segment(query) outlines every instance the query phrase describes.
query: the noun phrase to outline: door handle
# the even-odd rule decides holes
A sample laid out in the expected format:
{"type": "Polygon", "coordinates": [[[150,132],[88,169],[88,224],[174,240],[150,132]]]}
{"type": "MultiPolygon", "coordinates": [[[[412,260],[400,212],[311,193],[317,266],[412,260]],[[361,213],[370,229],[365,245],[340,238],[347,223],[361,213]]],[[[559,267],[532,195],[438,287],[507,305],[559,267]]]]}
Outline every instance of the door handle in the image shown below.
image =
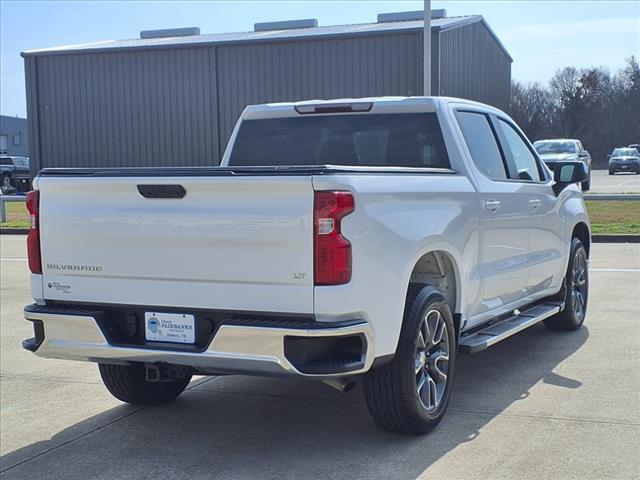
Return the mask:
{"type": "Polygon", "coordinates": [[[490,211],[493,212],[497,212],[501,207],[501,202],[497,200],[488,200],[486,201],[485,202],[485,208],[490,211]]]}
{"type": "Polygon", "coordinates": [[[528,206],[532,209],[536,209],[540,207],[542,203],[543,202],[539,199],[530,199],[528,202],[528,206]]]}

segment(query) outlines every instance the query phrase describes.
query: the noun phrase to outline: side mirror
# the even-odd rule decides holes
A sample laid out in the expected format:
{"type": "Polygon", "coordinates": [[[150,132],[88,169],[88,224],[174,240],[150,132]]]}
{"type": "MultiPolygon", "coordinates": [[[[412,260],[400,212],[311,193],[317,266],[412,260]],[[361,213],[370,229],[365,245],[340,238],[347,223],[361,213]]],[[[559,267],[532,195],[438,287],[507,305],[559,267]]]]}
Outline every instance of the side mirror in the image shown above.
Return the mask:
{"type": "Polygon", "coordinates": [[[609,160],[611,158],[611,154],[608,154],[607,157],[609,160]]]}
{"type": "Polygon", "coordinates": [[[589,179],[589,175],[586,167],[583,162],[560,162],[555,164],[554,169],[554,190],[557,194],[567,186],[574,183],[581,183],[589,179]]]}
{"type": "Polygon", "coordinates": [[[588,155],[589,155],[587,151],[584,151],[579,153],[579,157],[584,158],[588,157],[588,155]]]}

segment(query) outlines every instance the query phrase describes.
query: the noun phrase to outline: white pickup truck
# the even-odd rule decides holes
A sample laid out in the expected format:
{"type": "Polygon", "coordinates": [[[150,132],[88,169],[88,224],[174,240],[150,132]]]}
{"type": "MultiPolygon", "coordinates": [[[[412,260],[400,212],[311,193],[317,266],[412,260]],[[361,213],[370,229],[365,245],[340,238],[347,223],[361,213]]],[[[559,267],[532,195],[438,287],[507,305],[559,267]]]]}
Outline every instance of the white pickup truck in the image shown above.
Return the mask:
{"type": "Polygon", "coordinates": [[[192,375],[244,374],[297,376],[320,380],[342,390],[362,379],[367,405],[376,423],[387,430],[422,435],[439,423],[449,402],[457,352],[478,352],[542,320],[551,329],[572,330],[582,326],[587,308],[590,225],[578,184],[587,178],[583,162],[563,162],[551,173],[515,123],[505,113],[485,105],[452,98],[396,97],[271,104],[247,107],[238,122],[219,168],[45,169],[38,175],[27,201],[33,222],[27,244],[34,304],[25,308],[25,318],[33,323],[35,334],[22,345],[41,357],[97,362],[106,387],[117,399],[134,404],[160,404],[174,399],[186,388],[192,375]]]}

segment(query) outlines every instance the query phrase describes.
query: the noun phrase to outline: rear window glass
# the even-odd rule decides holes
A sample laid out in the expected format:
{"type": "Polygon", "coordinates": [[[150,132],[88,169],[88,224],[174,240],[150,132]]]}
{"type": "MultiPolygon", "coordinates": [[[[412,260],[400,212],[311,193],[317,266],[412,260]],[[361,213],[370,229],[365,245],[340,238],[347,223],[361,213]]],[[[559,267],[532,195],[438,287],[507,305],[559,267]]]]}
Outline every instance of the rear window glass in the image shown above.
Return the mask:
{"type": "Polygon", "coordinates": [[[414,114],[367,114],[306,116],[242,121],[228,164],[234,166],[328,165],[367,166],[425,167],[451,168],[436,113],[414,114]]]}

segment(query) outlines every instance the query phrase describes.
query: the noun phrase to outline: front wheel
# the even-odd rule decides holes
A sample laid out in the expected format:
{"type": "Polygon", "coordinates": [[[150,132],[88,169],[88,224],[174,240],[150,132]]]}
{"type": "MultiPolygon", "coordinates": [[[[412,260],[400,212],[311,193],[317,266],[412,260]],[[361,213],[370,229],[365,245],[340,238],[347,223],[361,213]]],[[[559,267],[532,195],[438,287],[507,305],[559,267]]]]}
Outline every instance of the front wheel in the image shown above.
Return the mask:
{"type": "Polygon", "coordinates": [[[182,378],[164,381],[152,382],[146,380],[145,364],[139,363],[128,365],[99,364],[99,369],[104,385],[114,397],[124,402],[136,405],[143,405],[147,406],[164,404],[173,400],[184,391],[191,379],[191,375],[187,375],[182,378]]]}
{"type": "Polygon", "coordinates": [[[436,288],[429,286],[417,286],[410,289],[397,348],[392,361],[369,372],[364,379],[364,389],[367,406],[376,424],[387,431],[416,435],[425,434],[436,426],[443,417],[449,402],[455,363],[456,339],[452,315],[444,298],[436,288]]]}
{"type": "Polygon", "coordinates": [[[586,251],[583,244],[579,239],[574,237],[571,243],[570,257],[565,280],[565,297],[564,299],[565,307],[563,311],[543,321],[546,327],[553,330],[561,330],[568,331],[578,329],[583,323],[586,316],[588,296],[588,263],[586,251]]]}

